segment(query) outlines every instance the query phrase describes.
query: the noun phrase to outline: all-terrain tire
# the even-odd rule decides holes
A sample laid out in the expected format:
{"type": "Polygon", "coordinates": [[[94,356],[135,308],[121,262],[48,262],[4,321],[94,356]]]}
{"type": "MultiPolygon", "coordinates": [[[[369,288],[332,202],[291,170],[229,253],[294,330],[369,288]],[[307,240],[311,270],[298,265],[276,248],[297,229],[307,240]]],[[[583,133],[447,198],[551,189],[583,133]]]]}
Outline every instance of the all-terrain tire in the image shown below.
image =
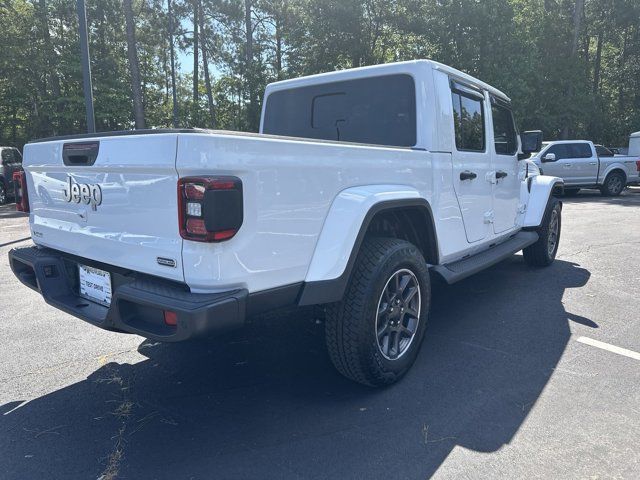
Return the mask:
{"type": "Polygon", "coordinates": [[[607,175],[603,184],[600,189],[602,196],[617,196],[621,194],[624,189],[626,185],[626,179],[623,173],[619,171],[613,171],[607,175]]]}
{"type": "Polygon", "coordinates": [[[552,201],[549,205],[541,226],[537,230],[539,238],[536,242],[523,250],[524,261],[529,265],[539,267],[544,267],[550,265],[555,259],[559,245],[561,229],[561,203],[554,197],[552,201]]]}
{"type": "MultiPolygon", "coordinates": [[[[414,363],[424,336],[431,298],[429,274],[426,262],[417,247],[406,241],[394,238],[373,237],[365,239],[361,246],[342,301],[328,305],[326,311],[326,343],[330,357],[337,370],[347,378],[368,386],[380,386],[392,384],[401,378],[414,363]],[[413,335],[403,347],[391,348],[393,333],[401,338],[407,332],[392,332],[381,347],[380,332],[404,328],[396,324],[406,322],[414,324],[413,335]],[[400,314],[400,307],[392,314],[394,303],[410,296],[412,305],[406,309],[415,313],[411,316],[407,313],[400,314]],[[388,297],[397,276],[400,285],[406,281],[419,288],[412,286],[409,293],[399,289],[399,295],[388,297]],[[394,327],[390,319],[392,315],[396,315],[394,327]],[[398,358],[390,358],[395,354],[399,354],[398,358]],[[416,296],[420,305],[416,307],[416,296]],[[378,313],[384,308],[386,313],[378,313]],[[383,351],[386,345],[386,356],[383,351]]],[[[406,338],[395,343],[407,342],[406,338]]]]}

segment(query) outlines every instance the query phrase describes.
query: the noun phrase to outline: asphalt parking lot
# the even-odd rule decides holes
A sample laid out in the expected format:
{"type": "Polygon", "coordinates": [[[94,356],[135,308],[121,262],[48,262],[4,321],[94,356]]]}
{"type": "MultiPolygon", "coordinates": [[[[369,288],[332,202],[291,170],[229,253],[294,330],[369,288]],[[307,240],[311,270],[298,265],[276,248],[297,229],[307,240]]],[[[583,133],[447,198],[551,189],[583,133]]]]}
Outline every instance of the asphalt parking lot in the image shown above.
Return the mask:
{"type": "Polygon", "coordinates": [[[640,188],[632,188],[617,198],[604,198],[592,191],[564,200],[562,236],[558,259],[550,269],[528,269],[519,255],[454,286],[435,285],[430,327],[415,367],[402,382],[385,390],[372,390],[350,383],[333,370],[324,348],[322,319],[314,310],[255,319],[250,327],[233,335],[206,342],[171,345],[148,343],[141,337],[104,332],[46,305],[38,294],[22,286],[11,274],[6,256],[10,248],[29,244],[27,219],[6,205],[0,211],[0,479],[62,478],[193,479],[210,478],[631,478],[640,478],[640,188]]]}

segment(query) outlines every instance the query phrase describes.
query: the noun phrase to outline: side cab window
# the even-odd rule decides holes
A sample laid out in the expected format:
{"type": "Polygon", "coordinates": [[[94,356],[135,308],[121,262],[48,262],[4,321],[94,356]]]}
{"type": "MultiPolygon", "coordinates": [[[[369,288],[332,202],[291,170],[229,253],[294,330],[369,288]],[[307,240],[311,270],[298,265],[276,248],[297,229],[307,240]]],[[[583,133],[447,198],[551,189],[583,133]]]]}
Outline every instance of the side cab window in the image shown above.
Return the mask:
{"type": "Polygon", "coordinates": [[[485,125],[484,98],[481,92],[451,80],[451,88],[454,119],[455,140],[457,151],[463,151],[484,152],[486,147],[485,136],[485,125]]]}
{"type": "Polygon", "coordinates": [[[563,159],[570,158],[568,151],[567,144],[555,144],[550,147],[545,153],[545,155],[551,153],[555,154],[556,158],[556,161],[563,159]]]}

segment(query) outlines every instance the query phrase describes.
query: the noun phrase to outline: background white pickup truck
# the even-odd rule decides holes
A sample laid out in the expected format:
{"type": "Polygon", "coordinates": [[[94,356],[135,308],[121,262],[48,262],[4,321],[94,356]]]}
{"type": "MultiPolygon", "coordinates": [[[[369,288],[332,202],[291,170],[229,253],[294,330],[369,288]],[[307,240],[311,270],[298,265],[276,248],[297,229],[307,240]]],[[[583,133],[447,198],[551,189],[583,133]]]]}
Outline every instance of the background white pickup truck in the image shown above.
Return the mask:
{"type": "MultiPolygon", "coordinates": [[[[199,131],[137,131],[40,140],[25,146],[25,170],[19,190],[28,194],[31,232],[37,247],[10,251],[10,264],[20,281],[41,292],[47,302],[102,328],[135,333],[161,341],[178,341],[241,326],[248,315],[289,305],[327,305],[326,331],[328,350],[335,365],[345,376],[371,386],[397,381],[415,359],[425,330],[430,302],[430,269],[451,284],[523,249],[526,262],[542,267],[554,261],[559,242],[561,205],[551,194],[563,186],[559,178],[528,174],[527,162],[519,160],[521,146],[506,94],[455,69],[430,61],[416,61],[337,72],[275,83],[266,88],[260,134],[199,131]]],[[[540,132],[523,133],[524,153],[540,149],[540,132]]]]}
{"type": "Polygon", "coordinates": [[[544,142],[541,151],[530,157],[539,167],[543,174],[556,176],[565,180],[565,193],[577,193],[580,188],[599,188],[603,195],[612,196],[619,195],[624,189],[627,184],[636,184],[640,179],[640,158],[636,156],[630,156],[614,155],[605,148],[600,146],[600,154],[592,142],[581,140],[569,140],[565,141],[544,142]]]}

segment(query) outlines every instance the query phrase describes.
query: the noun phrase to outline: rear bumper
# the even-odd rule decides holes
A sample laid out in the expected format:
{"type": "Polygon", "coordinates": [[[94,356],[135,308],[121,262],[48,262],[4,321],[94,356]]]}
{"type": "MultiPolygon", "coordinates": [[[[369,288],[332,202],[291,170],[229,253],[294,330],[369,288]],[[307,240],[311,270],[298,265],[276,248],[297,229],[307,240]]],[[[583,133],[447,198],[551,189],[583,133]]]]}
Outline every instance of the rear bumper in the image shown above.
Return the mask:
{"type": "Polygon", "coordinates": [[[69,255],[55,250],[37,247],[12,249],[9,253],[9,261],[13,272],[23,284],[41,293],[46,302],[55,307],[103,329],[133,333],[154,340],[168,342],[181,341],[196,337],[204,337],[241,327],[245,320],[245,308],[248,292],[242,288],[213,294],[192,294],[185,285],[167,281],[69,255]],[[77,267],[79,263],[110,271],[112,280],[112,299],[110,308],[87,300],[79,295],[77,267]],[[164,310],[175,312],[177,316],[177,326],[165,325],[164,310]]]}

